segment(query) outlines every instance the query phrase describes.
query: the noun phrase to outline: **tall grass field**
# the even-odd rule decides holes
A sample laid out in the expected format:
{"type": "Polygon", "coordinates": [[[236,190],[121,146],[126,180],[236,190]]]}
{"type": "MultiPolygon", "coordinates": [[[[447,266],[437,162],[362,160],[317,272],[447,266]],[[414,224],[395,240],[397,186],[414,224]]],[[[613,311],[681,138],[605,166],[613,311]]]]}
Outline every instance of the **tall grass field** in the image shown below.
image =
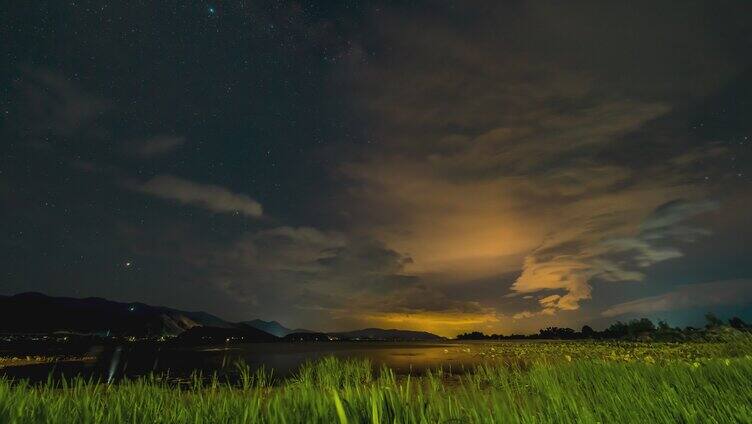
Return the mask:
{"type": "Polygon", "coordinates": [[[418,376],[399,376],[386,367],[379,368],[364,360],[340,360],[329,358],[303,366],[292,378],[277,379],[269,372],[238,365],[239,383],[230,383],[197,375],[192,381],[177,385],[155,376],[109,384],[79,379],[34,384],[0,378],[0,423],[570,423],[752,423],[752,345],[746,336],[731,341],[678,343],[576,342],[530,343],[526,342],[467,344],[465,348],[488,359],[465,374],[440,369],[418,376]]]}

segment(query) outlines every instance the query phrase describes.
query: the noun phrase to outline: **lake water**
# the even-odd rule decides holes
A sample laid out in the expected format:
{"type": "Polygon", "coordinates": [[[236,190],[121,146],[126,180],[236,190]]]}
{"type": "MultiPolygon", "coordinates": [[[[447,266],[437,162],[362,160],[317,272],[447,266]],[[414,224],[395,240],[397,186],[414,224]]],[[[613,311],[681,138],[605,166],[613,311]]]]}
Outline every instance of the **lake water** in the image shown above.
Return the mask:
{"type": "Polygon", "coordinates": [[[422,374],[428,369],[444,368],[460,373],[482,362],[483,358],[474,353],[473,343],[448,341],[444,342],[321,342],[299,343],[259,343],[197,348],[183,348],[166,345],[126,345],[118,347],[94,347],[85,354],[93,359],[85,362],[63,362],[0,368],[0,375],[43,382],[52,373],[55,378],[80,375],[102,380],[138,377],[152,373],[169,375],[176,380],[184,379],[199,370],[205,375],[216,373],[222,378],[234,379],[237,375],[235,364],[241,360],[254,369],[262,367],[273,370],[275,376],[285,377],[295,372],[301,364],[330,356],[341,358],[367,358],[376,366],[386,365],[399,374],[422,374]]]}

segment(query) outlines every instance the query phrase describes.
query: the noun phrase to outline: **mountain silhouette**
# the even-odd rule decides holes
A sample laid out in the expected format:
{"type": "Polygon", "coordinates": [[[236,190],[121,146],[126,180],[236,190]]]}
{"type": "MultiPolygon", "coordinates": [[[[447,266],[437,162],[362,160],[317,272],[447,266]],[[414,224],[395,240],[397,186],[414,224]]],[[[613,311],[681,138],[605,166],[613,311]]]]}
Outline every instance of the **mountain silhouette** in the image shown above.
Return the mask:
{"type": "Polygon", "coordinates": [[[432,341],[445,340],[445,338],[429,332],[393,329],[369,328],[365,329],[342,332],[327,333],[340,339],[359,340],[401,341],[432,341]]]}
{"type": "Polygon", "coordinates": [[[196,326],[185,331],[177,337],[177,342],[192,345],[213,345],[227,343],[269,342],[273,342],[281,339],[276,336],[250,326],[242,324],[236,326],[231,328],[196,326]]]}
{"type": "Polygon", "coordinates": [[[230,328],[237,325],[205,312],[192,312],[157,306],[153,306],[137,302],[131,303],[123,303],[95,297],[86,298],[54,297],[38,293],[31,292],[8,296],[0,296],[0,333],[40,333],[69,332],[87,334],[144,336],[176,335],[197,326],[206,326],[230,328]]]}
{"type": "Polygon", "coordinates": [[[19,334],[48,334],[58,332],[120,336],[145,336],[180,335],[179,341],[194,344],[225,343],[229,341],[239,342],[284,340],[292,341],[361,340],[401,341],[437,341],[445,338],[427,332],[393,329],[370,328],[350,331],[325,333],[302,329],[290,329],[275,321],[266,321],[259,319],[238,323],[229,322],[209,313],[198,311],[186,311],[160,306],[153,306],[138,302],[118,302],[96,297],[83,298],[55,297],[33,292],[0,297],[0,333],[19,334]]]}
{"type": "Polygon", "coordinates": [[[283,337],[293,333],[314,333],[314,331],[303,329],[290,329],[282,325],[276,321],[266,321],[259,319],[255,319],[250,321],[243,321],[242,324],[245,324],[274,335],[278,337],[283,337]]]}

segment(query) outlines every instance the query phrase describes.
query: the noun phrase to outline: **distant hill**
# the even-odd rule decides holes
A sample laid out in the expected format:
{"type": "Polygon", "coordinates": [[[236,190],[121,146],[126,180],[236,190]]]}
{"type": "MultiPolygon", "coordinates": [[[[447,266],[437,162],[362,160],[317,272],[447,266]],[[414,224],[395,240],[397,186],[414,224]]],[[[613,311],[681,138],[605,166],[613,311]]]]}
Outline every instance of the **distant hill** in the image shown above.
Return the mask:
{"type": "Polygon", "coordinates": [[[340,339],[396,341],[431,341],[444,340],[445,338],[428,332],[392,329],[369,328],[365,329],[343,332],[329,333],[329,335],[334,336],[340,339]]]}
{"type": "Polygon", "coordinates": [[[283,341],[290,342],[300,342],[323,341],[330,341],[330,336],[324,333],[310,332],[297,332],[295,333],[291,333],[284,336],[283,341]]]}
{"type": "Polygon", "coordinates": [[[300,329],[290,329],[283,326],[277,321],[266,321],[259,319],[242,322],[251,326],[289,341],[315,341],[328,340],[330,336],[337,339],[346,340],[373,340],[396,341],[429,341],[442,340],[446,338],[428,332],[392,329],[371,328],[342,332],[336,332],[326,333],[300,329]]]}
{"type": "Polygon", "coordinates": [[[187,330],[180,334],[177,339],[177,342],[192,345],[213,345],[227,343],[269,342],[281,340],[278,337],[253,327],[239,323],[238,327],[229,328],[197,326],[187,330]]]}
{"type": "Polygon", "coordinates": [[[204,312],[196,312],[182,311],[165,307],[152,306],[141,303],[123,303],[95,297],[87,298],[52,297],[39,293],[22,293],[12,296],[0,296],[0,332],[9,333],[50,333],[58,331],[91,334],[95,333],[102,334],[143,336],[150,335],[176,335],[197,326],[206,326],[231,328],[236,325],[204,312]]]}
{"type": "Polygon", "coordinates": [[[278,337],[284,337],[289,334],[296,333],[314,333],[314,331],[303,329],[290,329],[282,325],[276,321],[266,321],[259,319],[253,319],[255,320],[241,322],[242,323],[274,335],[278,337]]]}

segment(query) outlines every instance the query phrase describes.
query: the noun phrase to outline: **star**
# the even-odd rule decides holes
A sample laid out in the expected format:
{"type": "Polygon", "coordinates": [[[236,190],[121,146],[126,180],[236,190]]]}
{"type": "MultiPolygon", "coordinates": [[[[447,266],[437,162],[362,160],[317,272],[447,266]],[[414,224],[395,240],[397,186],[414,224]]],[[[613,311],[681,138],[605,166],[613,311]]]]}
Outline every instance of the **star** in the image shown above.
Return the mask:
{"type": "Polygon", "coordinates": [[[216,8],[212,6],[209,6],[208,9],[209,14],[214,15],[216,12],[216,8]]]}
{"type": "Polygon", "coordinates": [[[132,262],[128,261],[127,260],[124,264],[126,268],[130,268],[132,266],[132,262]]]}

